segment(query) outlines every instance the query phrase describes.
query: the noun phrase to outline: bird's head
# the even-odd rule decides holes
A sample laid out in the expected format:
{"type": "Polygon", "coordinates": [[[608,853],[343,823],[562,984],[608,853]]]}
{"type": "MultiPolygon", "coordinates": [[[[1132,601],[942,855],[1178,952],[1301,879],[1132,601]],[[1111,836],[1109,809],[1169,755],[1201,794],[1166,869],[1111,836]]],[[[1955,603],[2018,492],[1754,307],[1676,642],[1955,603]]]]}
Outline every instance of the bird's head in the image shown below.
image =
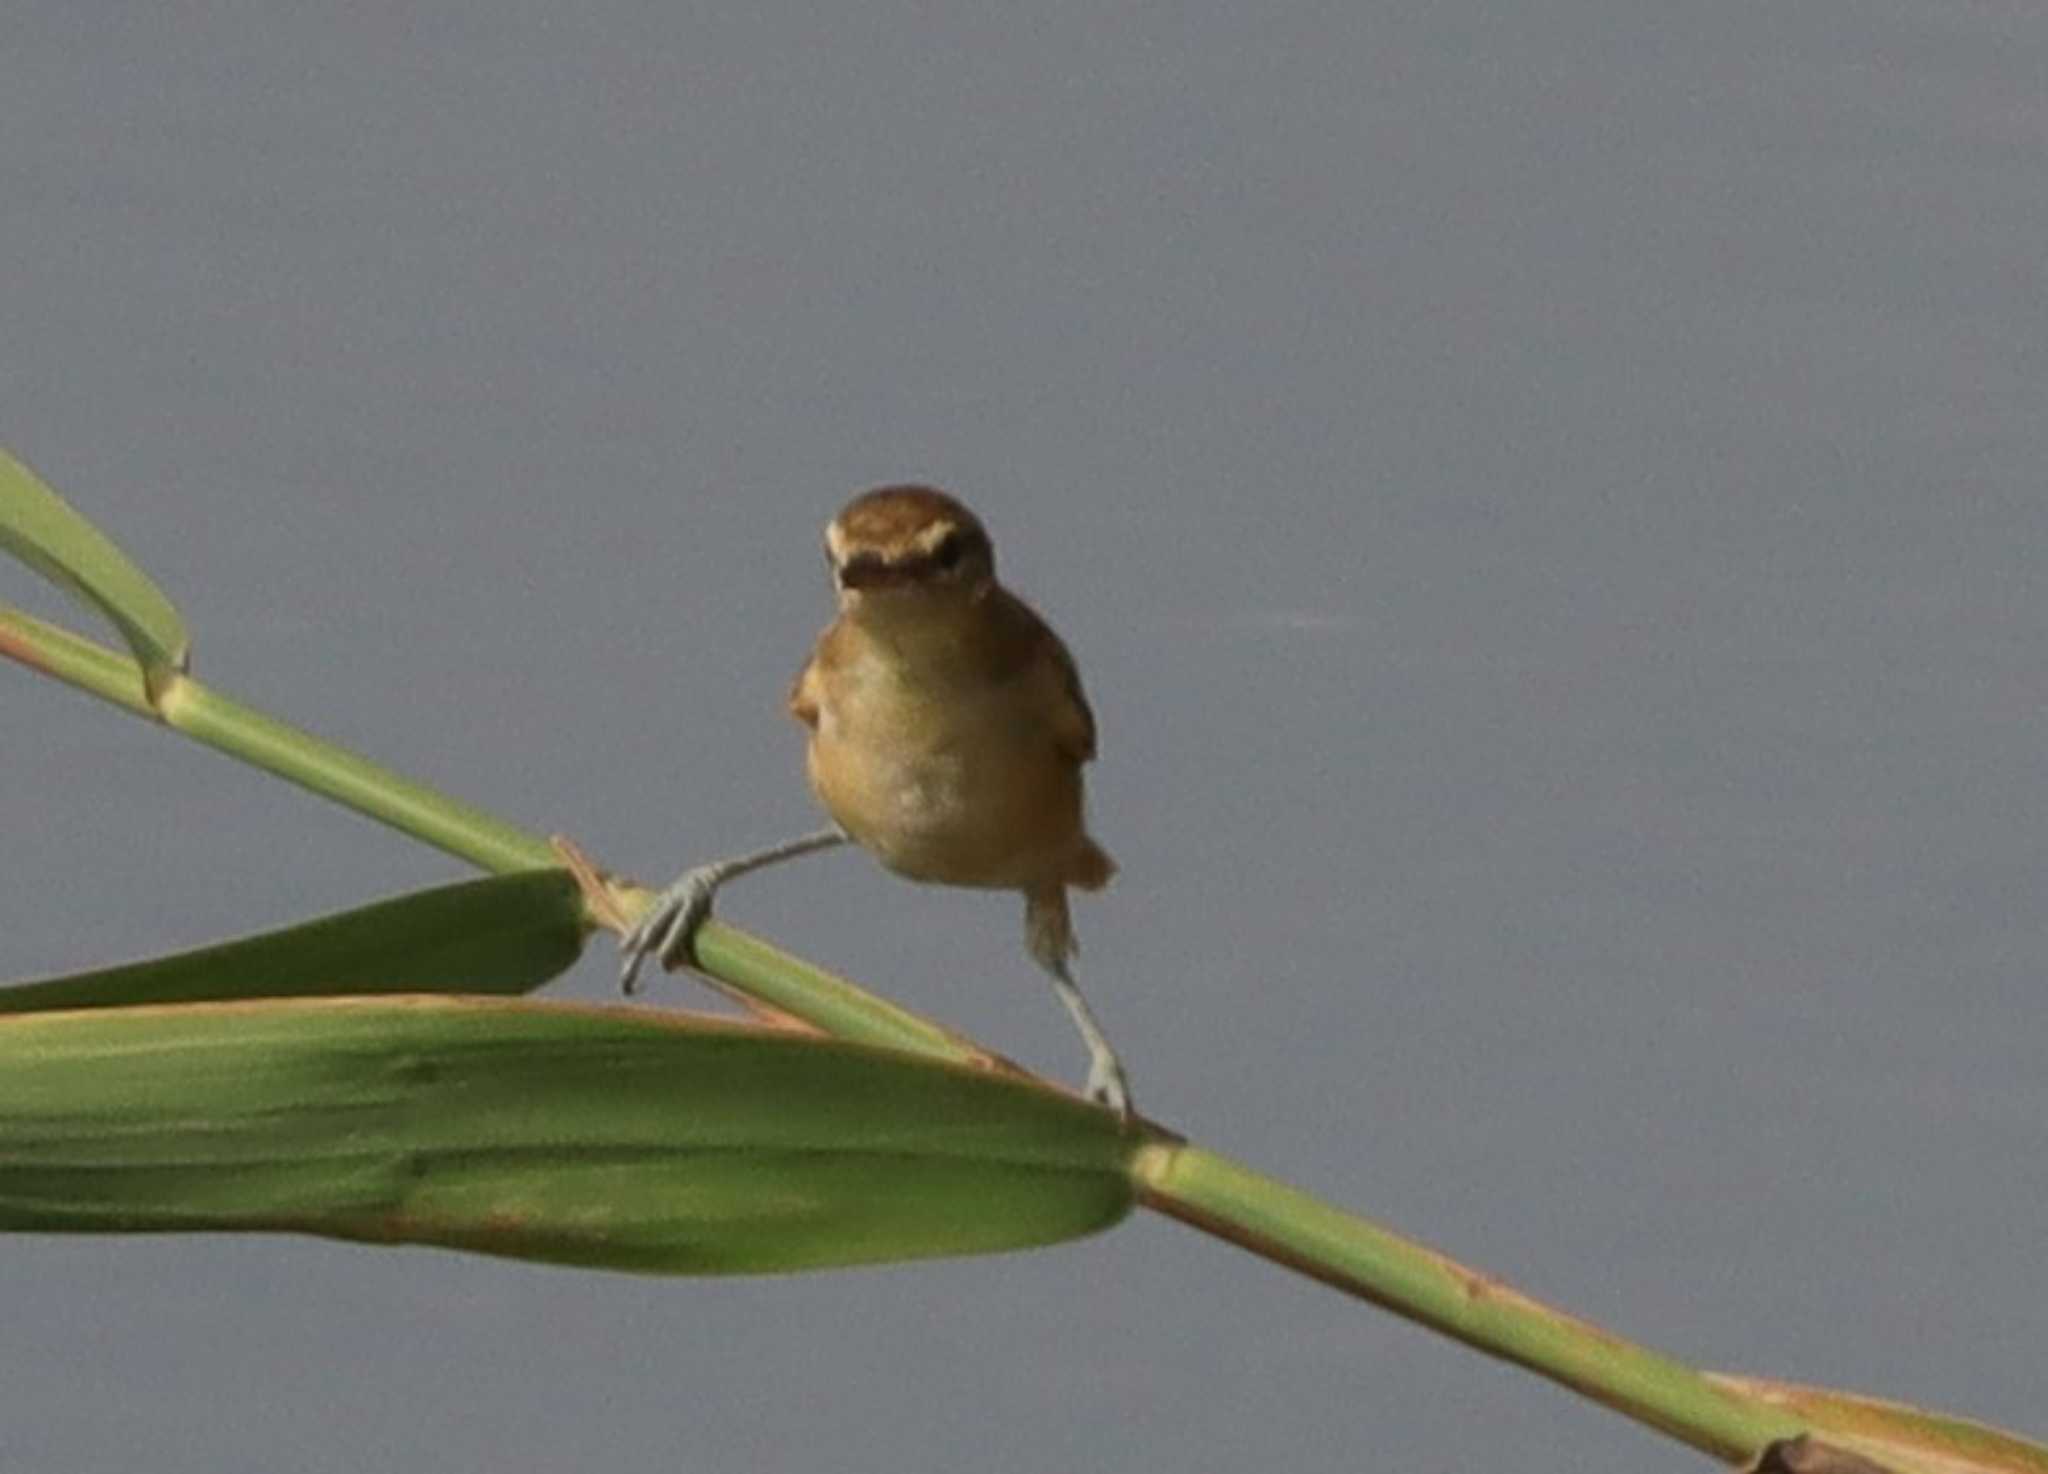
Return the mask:
{"type": "Polygon", "coordinates": [[[958,500],[934,488],[918,485],[890,485],[855,496],[827,525],[824,542],[842,610],[924,607],[933,601],[976,600],[994,584],[994,556],[989,536],[978,518],[958,500]]]}

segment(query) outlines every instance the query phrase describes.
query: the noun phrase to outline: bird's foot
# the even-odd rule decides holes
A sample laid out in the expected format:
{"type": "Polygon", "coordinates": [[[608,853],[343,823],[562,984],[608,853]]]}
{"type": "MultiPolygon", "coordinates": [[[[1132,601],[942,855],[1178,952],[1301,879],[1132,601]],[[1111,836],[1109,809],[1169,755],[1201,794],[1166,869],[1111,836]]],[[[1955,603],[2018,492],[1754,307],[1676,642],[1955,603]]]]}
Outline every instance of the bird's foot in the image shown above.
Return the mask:
{"type": "Polygon", "coordinates": [[[836,825],[763,850],[695,867],[685,872],[659,896],[637,924],[620,939],[624,959],[621,975],[622,992],[633,994],[641,966],[650,954],[670,968],[689,959],[694,934],[710,915],[713,898],[725,881],[788,859],[845,843],[850,836],[836,825]]]}
{"type": "Polygon", "coordinates": [[[1128,1122],[1133,1114],[1127,1078],[1120,1062],[1112,1052],[1104,1051],[1092,1056],[1086,1088],[1088,1098],[1115,1112],[1123,1121],[1128,1122]]]}
{"type": "Polygon", "coordinates": [[[686,872],[664,891],[619,942],[623,959],[620,980],[621,991],[629,995],[638,991],[638,974],[650,955],[664,967],[673,967],[688,958],[694,933],[710,915],[716,891],[726,877],[721,866],[700,866],[686,872]]]}

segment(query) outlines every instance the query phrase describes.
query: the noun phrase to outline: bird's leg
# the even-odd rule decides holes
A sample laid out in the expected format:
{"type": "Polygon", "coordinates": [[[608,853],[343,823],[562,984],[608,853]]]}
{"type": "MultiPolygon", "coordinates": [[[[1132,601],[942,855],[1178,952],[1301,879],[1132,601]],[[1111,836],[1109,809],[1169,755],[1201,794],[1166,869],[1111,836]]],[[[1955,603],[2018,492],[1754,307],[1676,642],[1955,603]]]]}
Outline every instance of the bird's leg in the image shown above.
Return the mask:
{"type": "Polygon", "coordinates": [[[1127,1077],[1123,1066],[1072,977],[1064,959],[1039,960],[1051,977],[1055,992],[1073,1019],[1089,1051],[1090,1063],[1086,1086],[1087,1095],[1128,1121],[1132,1113],[1127,1077]]]}
{"type": "Polygon", "coordinates": [[[687,957],[695,931],[708,918],[716,892],[727,880],[780,862],[847,842],[849,837],[843,829],[833,826],[763,850],[694,867],[665,889],[620,942],[622,955],[621,990],[629,994],[636,992],[638,973],[650,954],[665,966],[675,966],[687,957]]]}
{"type": "Polygon", "coordinates": [[[1073,1019],[1090,1053],[1090,1066],[1086,1088],[1088,1096],[1128,1120],[1132,1113],[1125,1070],[1071,975],[1068,962],[1076,950],[1064,883],[1056,883],[1026,891],[1026,946],[1033,958],[1049,974],[1058,997],[1073,1019]]]}

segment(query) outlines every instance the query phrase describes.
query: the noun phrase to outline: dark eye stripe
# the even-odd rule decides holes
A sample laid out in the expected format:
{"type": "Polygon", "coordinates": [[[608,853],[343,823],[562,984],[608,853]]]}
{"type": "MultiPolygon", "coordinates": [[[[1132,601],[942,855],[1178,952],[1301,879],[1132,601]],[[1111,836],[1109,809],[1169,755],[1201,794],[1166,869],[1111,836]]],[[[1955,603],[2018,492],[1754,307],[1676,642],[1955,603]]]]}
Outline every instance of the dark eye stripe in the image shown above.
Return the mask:
{"type": "Polygon", "coordinates": [[[968,530],[957,530],[947,535],[930,553],[890,560],[876,553],[863,551],[848,559],[841,572],[841,582],[848,586],[856,587],[913,582],[937,572],[952,571],[977,552],[986,560],[989,554],[987,537],[968,530]]]}

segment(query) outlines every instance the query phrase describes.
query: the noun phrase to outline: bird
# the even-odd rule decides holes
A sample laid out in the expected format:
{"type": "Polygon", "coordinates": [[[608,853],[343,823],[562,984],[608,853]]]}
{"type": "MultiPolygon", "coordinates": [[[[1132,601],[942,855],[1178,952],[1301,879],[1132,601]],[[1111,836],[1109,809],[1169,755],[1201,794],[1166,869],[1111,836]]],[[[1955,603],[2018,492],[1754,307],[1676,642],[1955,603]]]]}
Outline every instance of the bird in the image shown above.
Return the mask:
{"type": "Polygon", "coordinates": [[[894,483],[856,495],[826,525],[824,542],[838,607],[790,689],[788,711],[807,731],[806,770],[811,788],[832,825],[771,847],[687,869],[621,938],[622,986],[629,994],[647,957],[672,967],[683,962],[720,886],[740,875],[851,841],[889,870],[916,882],[1022,893],[1026,951],[1048,977],[1088,1049],[1087,1095],[1128,1121],[1132,1111],[1127,1073],[1073,978],[1074,937],[1067,890],[1099,891],[1118,867],[1086,829],[1082,768],[1096,756],[1096,725],[1073,656],[1048,623],[997,579],[992,541],[982,521],[959,500],[932,486],[894,483]]]}

